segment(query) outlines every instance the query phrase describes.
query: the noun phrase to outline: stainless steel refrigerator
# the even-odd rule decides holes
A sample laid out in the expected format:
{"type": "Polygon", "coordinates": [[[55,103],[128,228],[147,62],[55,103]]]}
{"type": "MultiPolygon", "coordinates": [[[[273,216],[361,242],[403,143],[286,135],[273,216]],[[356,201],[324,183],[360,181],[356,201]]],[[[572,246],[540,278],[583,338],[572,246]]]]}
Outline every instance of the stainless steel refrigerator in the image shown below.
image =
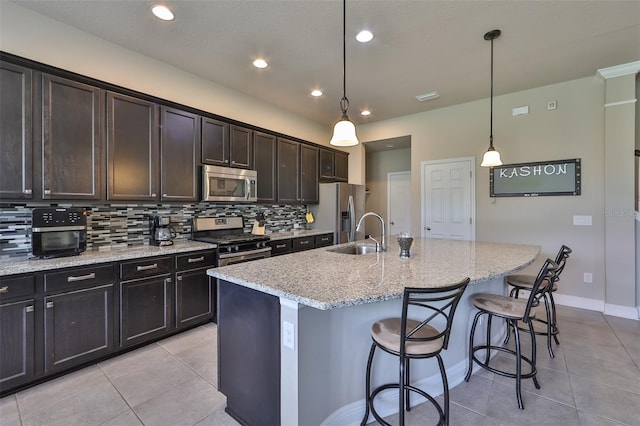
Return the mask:
{"type": "Polygon", "coordinates": [[[334,241],[336,244],[365,239],[364,225],[361,230],[357,232],[355,230],[357,222],[364,213],[365,199],[365,189],[363,185],[359,185],[344,183],[321,183],[319,186],[319,205],[310,205],[310,209],[314,216],[314,229],[320,229],[334,232],[334,241]]]}

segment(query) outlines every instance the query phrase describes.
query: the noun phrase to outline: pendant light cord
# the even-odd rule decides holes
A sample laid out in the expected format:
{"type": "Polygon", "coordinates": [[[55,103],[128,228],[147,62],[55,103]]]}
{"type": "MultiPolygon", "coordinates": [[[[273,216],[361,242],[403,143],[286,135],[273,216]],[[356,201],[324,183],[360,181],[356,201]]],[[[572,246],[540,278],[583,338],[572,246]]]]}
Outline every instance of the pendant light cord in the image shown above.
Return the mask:
{"type": "Polygon", "coordinates": [[[349,106],[349,102],[346,96],[346,0],[343,0],[343,96],[340,102],[340,106],[342,111],[343,117],[346,116],[347,111],[349,106]]]}
{"type": "Polygon", "coordinates": [[[491,77],[490,92],[490,148],[493,148],[493,133],[492,129],[493,119],[493,66],[494,61],[493,56],[493,47],[494,37],[491,40],[491,58],[490,73],[491,77]]]}

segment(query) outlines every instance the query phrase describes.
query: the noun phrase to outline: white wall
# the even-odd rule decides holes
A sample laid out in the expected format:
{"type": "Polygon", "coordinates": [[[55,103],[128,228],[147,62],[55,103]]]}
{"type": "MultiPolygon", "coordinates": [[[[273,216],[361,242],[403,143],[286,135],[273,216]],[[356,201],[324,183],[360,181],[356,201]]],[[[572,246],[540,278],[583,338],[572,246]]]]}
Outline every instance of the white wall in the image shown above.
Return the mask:
{"type": "MultiPolygon", "coordinates": [[[[489,99],[473,102],[358,127],[359,134],[362,140],[376,140],[411,134],[412,189],[413,199],[420,199],[420,162],[424,161],[475,155],[477,163],[476,183],[477,213],[476,234],[478,240],[537,244],[542,246],[542,256],[527,271],[534,272],[546,257],[554,257],[561,244],[566,244],[574,250],[563,276],[560,292],[571,297],[578,304],[584,302],[591,307],[603,307],[606,293],[605,278],[604,144],[605,120],[604,111],[605,81],[595,76],[500,96],[494,98],[494,143],[505,163],[511,163],[578,158],[582,158],[582,195],[529,198],[489,198],[488,170],[479,166],[482,155],[488,146],[489,124],[489,99]],[[593,226],[576,226],[572,224],[573,215],[591,215],[593,226]],[[512,117],[511,108],[529,105],[529,115],[512,117]],[[593,284],[583,284],[583,272],[593,273],[593,284]],[[557,100],[558,109],[546,111],[547,101],[557,100]]],[[[420,233],[420,203],[413,203],[414,233],[420,233]]],[[[613,302],[628,306],[634,306],[634,297],[629,300],[617,300],[613,302]]],[[[633,186],[618,188],[633,199],[633,186]]],[[[635,235],[632,223],[627,233],[635,235]]],[[[633,277],[629,277],[629,286],[633,287],[633,277]]]]}
{"type": "Polygon", "coordinates": [[[377,212],[387,220],[388,178],[388,173],[392,172],[411,171],[411,149],[398,149],[398,150],[375,152],[368,152],[366,155],[366,186],[369,192],[366,196],[365,210],[377,212]]]}

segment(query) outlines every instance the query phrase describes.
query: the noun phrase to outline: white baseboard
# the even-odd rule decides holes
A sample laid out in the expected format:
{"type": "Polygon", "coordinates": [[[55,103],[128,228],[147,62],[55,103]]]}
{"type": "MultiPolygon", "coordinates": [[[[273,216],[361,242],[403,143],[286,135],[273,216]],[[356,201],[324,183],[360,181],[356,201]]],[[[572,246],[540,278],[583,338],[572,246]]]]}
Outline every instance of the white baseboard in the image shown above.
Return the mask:
{"type": "Polygon", "coordinates": [[[554,299],[557,305],[567,306],[601,312],[607,315],[630,319],[640,320],[640,307],[632,307],[610,304],[598,299],[592,299],[554,293],[554,299]]]}

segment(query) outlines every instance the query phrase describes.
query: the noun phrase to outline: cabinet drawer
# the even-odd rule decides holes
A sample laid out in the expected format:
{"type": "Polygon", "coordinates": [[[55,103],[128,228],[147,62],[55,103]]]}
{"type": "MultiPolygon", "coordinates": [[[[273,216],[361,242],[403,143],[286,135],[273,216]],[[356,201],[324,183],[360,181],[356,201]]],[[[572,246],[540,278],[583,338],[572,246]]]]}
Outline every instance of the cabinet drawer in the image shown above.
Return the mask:
{"type": "Polygon", "coordinates": [[[172,270],[172,257],[151,257],[139,260],[121,263],[120,268],[120,274],[121,280],[129,280],[170,273],[172,270]]]}
{"type": "Polygon", "coordinates": [[[328,246],[333,244],[333,234],[322,234],[324,235],[319,235],[315,236],[315,248],[319,247],[328,246]]]}
{"type": "Polygon", "coordinates": [[[115,276],[114,269],[112,264],[96,266],[82,268],[76,268],[57,272],[53,272],[44,274],[45,292],[49,293],[91,287],[97,285],[111,283],[115,281],[115,276]]]}
{"type": "Polygon", "coordinates": [[[216,255],[214,250],[209,250],[209,251],[189,253],[190,254],[178,255],[176,257],[176,270],[180,271],[201,268],[210,268],[215,267],[216,255]]]}
{"type": "Polygon", "coordinates": [[[24,298],[32,296],[35,292],[34,276],[21,276],[19,277],[12,277],[0,279],[0,302],[3,302],[19,298],[24,298]]]}
{"type": "Polygon", "coordinates": [[[272,249],[271,254],[273,256],[285,254],[290,253],[292,249],[292,239],[284,239],[282,240],[276,240],[269,243],[272,249]]]}
{"type": "Polygon", "coordinates": [[[293,251],[299,251],[313,249],[315,246],[314,239],[313,235],[308,237],[304,237],[296,238],[292,240],[292,245],[293,251]]]}

